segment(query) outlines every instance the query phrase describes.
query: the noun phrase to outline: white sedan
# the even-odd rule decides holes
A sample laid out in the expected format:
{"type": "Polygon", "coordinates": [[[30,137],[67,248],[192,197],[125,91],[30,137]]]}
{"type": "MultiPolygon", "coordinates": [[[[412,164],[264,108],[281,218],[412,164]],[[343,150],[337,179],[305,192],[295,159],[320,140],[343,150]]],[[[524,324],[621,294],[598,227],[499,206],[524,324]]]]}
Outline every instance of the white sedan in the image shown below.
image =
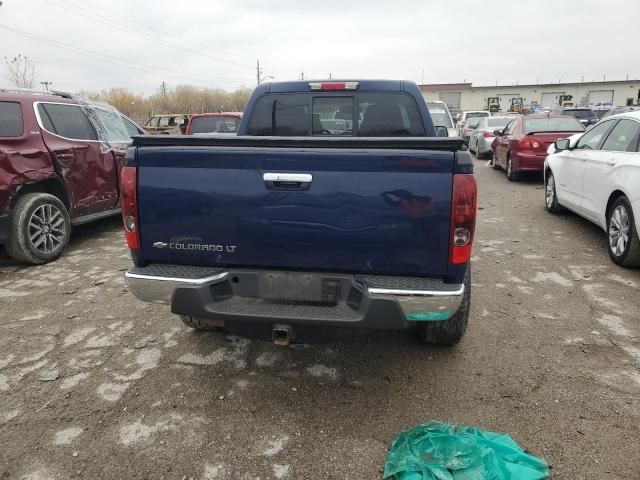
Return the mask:
{"type": "Polygon", "coordinates": [[[640,228],[640,112],[631,112],[608,117],[583,134],[555,142],[555,154],[549,149],[550,154],[545,161],[545,208],[552,213],[556,213],[563,207],[580,215],[601,227],[608,236],[608,251],[614,262],[622,266],[640,266],[640,239],[638,235],[640,228]]]}

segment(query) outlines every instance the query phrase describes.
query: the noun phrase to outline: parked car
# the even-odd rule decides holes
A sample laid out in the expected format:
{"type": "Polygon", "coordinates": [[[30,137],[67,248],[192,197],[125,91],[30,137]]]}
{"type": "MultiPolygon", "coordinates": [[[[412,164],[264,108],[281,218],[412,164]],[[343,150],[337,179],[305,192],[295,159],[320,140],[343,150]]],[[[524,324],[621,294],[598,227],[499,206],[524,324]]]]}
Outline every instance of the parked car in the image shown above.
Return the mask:
{"type": "Polygon", "coordinates": [[[515,118],[502,130],[495,130],[496,137],[492,145],[493,151],[492,164],[495,169],[505,168],[508,181],[515,181],[521,172],[542,172],[548,147],[556,140],[560,138],[565,138],[575,133],[584,131],[584,126],[575,117],[543,114],[535,114],[515,118]]]}
{"type": "Polygon", "coordinates": [[[159,114],[151,117],[144,125],[146,131],[151,134],[167,134],[176,135],[185,134],[186,129],[189,121],[189,115],[183,114],[159,114]]]}
{"type": "Polygon", "coordinates": [[[495,138],[494,130],[502,130],[507,124],[513,120],[513,116],[495,116],[491,117],[481,118],[471,134],[468,142],[470,151],[475,154],[478,160],[492,155],[492,145],[495,138]]]}
{"type": "Polygon", "coordinates": [[[459,135],[468,144],[470,137],[472,133],[477,127],[477,126],[483,117],[473,117],[468,119],[462,129],[459,129],[459,135]]]}
{"type": "Polygon", "coordinates": [[[428,101],[427,106],[431,116],[434,125],[447,128],[449,138],[458,136],[457,130],[454,126],[453,121],[447,106],[443,101],[428,101]]]}
{"type": "Polygon", "coordinates": [[[460,112],[457,117],[456,126],[458,130],[458,135],[464,138],[462,133],[462,129],[466,126],[468,120],[472,118],[479,118],[486,117],[490,116],[490,112],[482,110],[476,111],[471,110],[469,111],[464,111],[460,112]]]}
{"type": "Polygon", "coordinates": [[[191,115],[185,131],[185,135],[200,134],[235,134],[242,117],[241,113],[230,112],[228,113],[207,113],[191,115]]]}
{"type": "Polygon", "coordinates": [[[258,85],[249,101],[236,137],[151,136],[136,138],[122,174],[125,234],[135,266],[125,275],[131,292],[141,300],[171,304],[171,310],[192,328],[222,327],[237,335],[271,338],[277,343],[318,341],[345,328],[395,330],[415,326],[423,342],[450,345],[462,339],[468,321],[470,294],[470,259],[476,211],[476,186],[472,158],[460,138],[440,138],[419,88],[412,81],[296,81],[258,85]],[[322,114],[334,119],[338,111],[351,111],[356,119],[349,135],[324,128],[316,119],[322,114]]]}
{"type": "Polygon", "coordinates": [[[143,129],[111,107],[58,95],[0,94],[0,242],[12,258],[25,263],[40,264],[52,261],[60,256],[68,243],[72,226],[119,213],[119,173],[124,162],[125,151],[133,136],[145,133],[143,129]]]}
{"type": "Polygon", "coordinates": [[[552,213],[557,213],[563,207],[593,222],[606,232],[609,255],[616,264],[628,267],[640,266],[640,240],[638,234],[640,230],[640,155],[639,150],[640,128],[640,112],[630,112],[606,118],[586,132],[572,145],[568,139],[555,141],[556,153],[548,156],[545,162],[545,208],[552,213]]]}
{"type": "Polygon", "coordinates": [[[599,118],[594,111],[589,108],[574,107],[561,108],[554,111],[554,114],[558,115],[562,115],[571,116],[576,118],[582,123],[585,128],[598,122],[599,118]]]}
{"type": "Polygon", "coordinates": [[[640,106],[623,106],[619,107],[615,107],[605,112],[599,119],[603,119],[613,115],[617,115],[618,114],[631,112],[640,110],[640,106]]]}

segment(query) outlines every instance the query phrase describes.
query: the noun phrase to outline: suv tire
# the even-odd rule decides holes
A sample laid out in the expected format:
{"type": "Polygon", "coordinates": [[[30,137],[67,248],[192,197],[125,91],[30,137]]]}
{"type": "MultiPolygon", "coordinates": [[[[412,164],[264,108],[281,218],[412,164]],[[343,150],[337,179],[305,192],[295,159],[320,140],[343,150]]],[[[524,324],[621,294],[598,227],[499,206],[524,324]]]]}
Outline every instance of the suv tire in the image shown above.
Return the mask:
{"type": "Polygon", "coordinates": [[[5,246],[8,254],[17,261],[29,264],[44,264],[55,260],[60,257],[69,242],[71,226],[69,214],[64,204],[55,196],[45,193],[29,193],[19,198],[13,211],[10,236],[5,246]]]}
{"type": "Polygon", "coordinates": [[[553,213],[559,213],[562,209],[558,201],[555,184],[555,178],[551,170],[548,170],[545,180],[545,208],[548,212],[553,213]]]}
{"type": "Polygon", "coordinates": [[[426,344],[430,344],[446,346],[452,346],[460,342],[463,337],[467,327],[469,315],[471,292],[471,267],[469,264],[464,282],[465,289],[462,303],[457,312],[447,320],[439,321],[425,321],[417,324],[417,333],[420,339],[426,344]]]}
{"type": "Polygon", "coordinates": [[[635,220],[631,205],[626,196],[621,196],[615,200],[607,213],[607,249],[611,258],[616,264],[626,267],[635,267],[640,266],[640,239],[635,224],[635,220]],[[623,240],[619,241],[621,235],[623,236],[623,240]]]}

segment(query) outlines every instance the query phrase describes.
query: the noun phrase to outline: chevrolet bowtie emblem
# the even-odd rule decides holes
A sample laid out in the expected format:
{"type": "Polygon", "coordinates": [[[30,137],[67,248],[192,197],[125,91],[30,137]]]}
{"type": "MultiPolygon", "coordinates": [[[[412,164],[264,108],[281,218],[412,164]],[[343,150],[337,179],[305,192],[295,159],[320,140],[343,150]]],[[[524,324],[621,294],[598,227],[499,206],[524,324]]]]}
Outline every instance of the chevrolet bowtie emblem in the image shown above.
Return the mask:
{"type": "Polygon", "coordinates": [[[169,245],[165,242],[154,242],[153,245],[154,248],[157,248],[162,249],[167,247],[169,245]]]}

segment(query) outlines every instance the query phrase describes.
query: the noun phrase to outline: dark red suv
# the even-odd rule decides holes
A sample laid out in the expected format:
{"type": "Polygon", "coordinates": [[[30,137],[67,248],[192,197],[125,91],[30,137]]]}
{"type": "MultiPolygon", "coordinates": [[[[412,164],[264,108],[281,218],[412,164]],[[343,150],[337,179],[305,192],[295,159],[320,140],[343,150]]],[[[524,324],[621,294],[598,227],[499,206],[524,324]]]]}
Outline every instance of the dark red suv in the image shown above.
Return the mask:
{"type": "Polygon", "coordinates": [[[133,135],[145,134],[141,128],[108,105],[86,102],[65,94],[53,95],[39,95],[0,92],[0,241],[10,256],[19,261],[32,264],[46,263],[59,257],[68,243],[71,226],[119,213],[119,173],[124,161],[125,151],[133,135]]]}

